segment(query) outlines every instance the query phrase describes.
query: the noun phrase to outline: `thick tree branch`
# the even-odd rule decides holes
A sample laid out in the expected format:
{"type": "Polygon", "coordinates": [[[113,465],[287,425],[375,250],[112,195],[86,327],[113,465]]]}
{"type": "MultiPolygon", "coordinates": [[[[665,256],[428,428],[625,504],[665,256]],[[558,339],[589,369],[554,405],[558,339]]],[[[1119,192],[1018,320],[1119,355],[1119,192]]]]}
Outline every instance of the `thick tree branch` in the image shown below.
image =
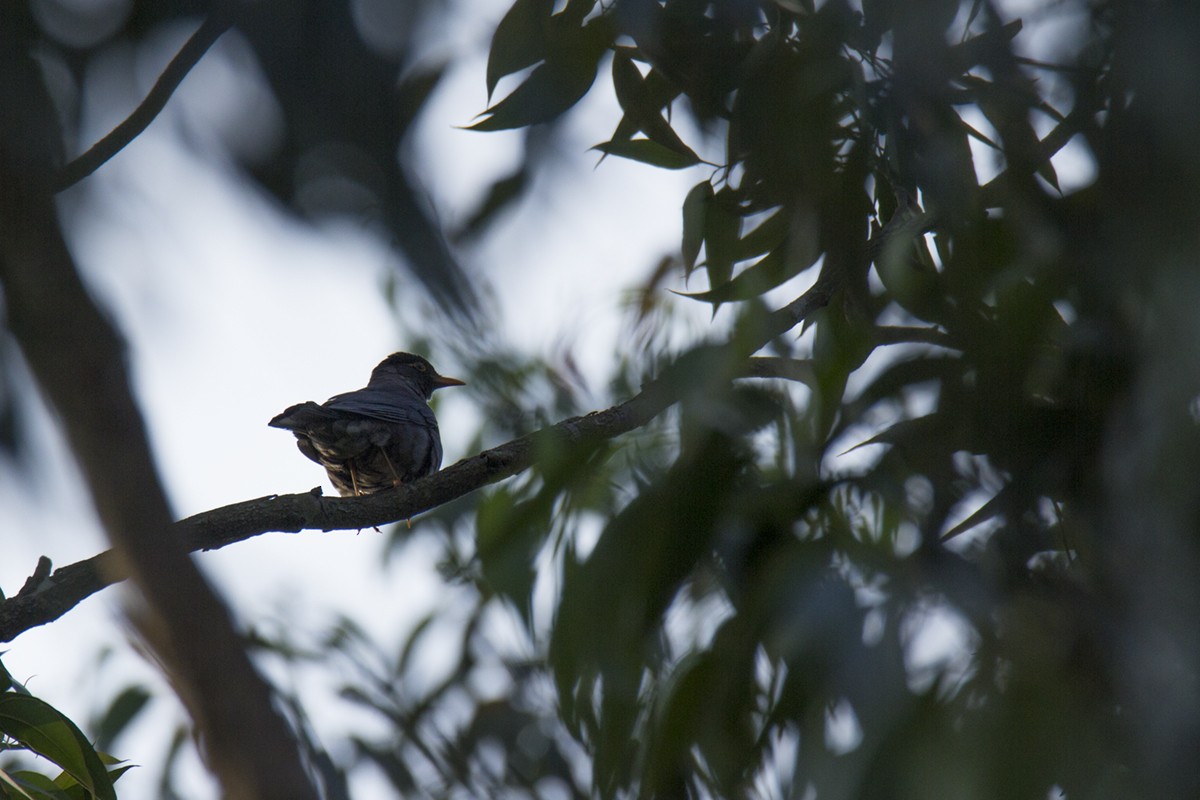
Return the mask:
{"type": "MultiPolygon", "coordinates": [[[[614,407],[582,417],[573,418],[467,458],[431,476],[391,491],[360,498],[325,497],[315,492],[270,496],[238,503],[186,518],[174,524],[188,551],[213,550],[269,531],[296,532],[303,530],[353,530],[386,524],[412,517],[531,467],[538,453],[549,448],[582,444],[610,439],[646,424],[677,399],[664,381],[655,381],[633,398],[614,407]]],[[[57,619],[90,595],[128,576],[111,551],[61,568],[42,581],[37,592],[19,594],[0,604],[0,641],[10,641],[28,629],[57,619]]]]}
{"type": "MultiPolygon", "coordinates": [[[[562,422],[467,458],[433,475],[391,491],[360,498],[323,497],[317,492],[268,496],[201,513],[174,523],[188,551],[212,550],[268,532],[298,532],[302,530],[354,530],[387,524],[413,517],[529,468],[543,449],[604,441],[641,427],[680,399],[669,369],[636,396],[613,407],[562,422]]],[[[14,597],[0,604],[0,642],[10,641],[30,628],[54,621],[87,597],[126,577],[112,553],[107,552],[58,569],[46,579],[39,591],[14,597]]],[[[828,302],[832,289],[820,280],[810,291],[768,317],[768,322],[752,344],[760,346],[796,325],[828,302]]],[[[805,362],[783,365],[780,359],[752,359],[746,371],[746,376],[800,378],[805,362]]]]}
{"type": "Polygon", "coordinates": [[[83,180],[123,149],[145,130],[163,109],[170,98],[186,76],[217,39],[229,28],[231,23],[223,14],[215,13],[204,21],[167,66],[140,105],[120,124],[85,152],[64,166],[54,181],[54,191],[61,191],[83,180]]]}

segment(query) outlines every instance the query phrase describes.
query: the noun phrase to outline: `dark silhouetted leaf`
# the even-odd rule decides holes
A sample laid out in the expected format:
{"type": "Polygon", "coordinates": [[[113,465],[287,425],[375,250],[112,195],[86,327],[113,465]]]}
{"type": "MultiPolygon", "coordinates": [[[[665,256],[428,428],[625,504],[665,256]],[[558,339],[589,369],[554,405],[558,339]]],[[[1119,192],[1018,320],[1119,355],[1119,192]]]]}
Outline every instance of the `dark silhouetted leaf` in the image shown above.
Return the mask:
{"type": "Polygon", "coordinates": [[[516,0],[502,19],[494,33],[490,49],[486,73],[487,94],[490,99],[499,81],[503,77],[531,66],[544,59],[547,51],[547,31],[554,4],[552,0],[516,0]]]}
{"type": "Polygon", "coordinates": [[[592,149],[601,151],[607,155],[612,155],[667,169],[682,169],[701,163],[699,158],[693,153],[683,154],[649,139],[633,139],[622,141],[611,141],[596,145],[592,149]]]}
{"type": "Polygon", "coordinates": [[[725,187],[715,194],[706,205],[704,233],[706,255],[705,263],[710,285],[710,291],[720,290],[731,278],[736,257],[736,247],[741,231],[742,218],[735,193],[729,187],[725,187]]]}
{"type": "Polygon", "coordinates": [[[588,91],[595,79],[599,61],[609,42],[611,31],[604,17],[599,17],[584,25],[581,16],[591,4],[582,0],[573,0],[564,11],[550,20],[545,54],[541,62],[514,91],[484,112],[482,119],[466,127],[478,131],[499,131],[550,122],[570,108],[588,91]]]}
{"type": "Polygon", "coordinates": [[[685,198],[682,208],[683,219],[681,252],[686,275],[690,275],[693,270],[704,240],[708,206],[714,195],[710,181],[703,181],[691,189],[685,198]]]}

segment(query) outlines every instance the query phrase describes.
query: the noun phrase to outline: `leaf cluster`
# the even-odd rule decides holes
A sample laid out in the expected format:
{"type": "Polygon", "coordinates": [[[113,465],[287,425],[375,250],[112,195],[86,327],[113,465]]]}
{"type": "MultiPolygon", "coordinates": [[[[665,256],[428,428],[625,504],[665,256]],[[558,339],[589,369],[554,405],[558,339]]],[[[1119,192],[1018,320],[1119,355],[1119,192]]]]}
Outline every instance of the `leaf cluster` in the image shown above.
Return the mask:
{"type": "Polygon", "coordinates": [[[130,766],[98,751],[73,722],[49,704],[33,696],[0,665],[0,751],[8,755],[23,752],[42,757],[62,770],[54,779],[36,771],[15,766],[18,762],[11,760],[0,768],[0,797],[22,800],[116,800],[114,783],[130,766]]]}
{"type": "MultiPolygon", "coordinates": [[[[1139,363],[1170,360],[1143,327],[1186,252],[1158,238],[1170,219],[1184,227],[1196,204],[1168,202],[1153,155],[1134,171],[1125,159],[1154,128],[1154,100],[1122,93],[1150,76],[1118,55],[1130,42],[1108,3],[1078,9],[1091,22],[1074,62],[1059,67],[1020,56],[1021,21],[1004,21],[990,2],[737,3],[631,0],[602,5],[574,1],[557,14],[549,4],[516,2],[493,41],[488,82],[539,63],[484,119],[485,129],[545,122],[549,108],[528,98],[547,82],[588,86],[602,66],[595,38],[604,36],[622,119],[599,151],[666,169],[713,167],[682,201],[682,273],[703,268],[710,288],[686,297],[736,311],[735,333],[726,345],[702,344],[676,361],[670,377],[681,398],[665,458],[647,473],[624,472],[610,453],[555,454],[552,473],[636,487],[609,513],[594,544],[558,549],[559,590],[547,649],[563,722],[590,755],[594,790],[602,796],[786,796],[815,787],[818,796],[1005,796],[1136,792],[1140,780],[1172,790],[1195,782],[1181,771],[1155,779],[1127,742],[1158,723],[1123,720],[1127,667],[1114,649],[1121,614],[1093,611],[1149,575],[1114,577],[1128,531],[1111,473],[1119,442],[1137,441],[1124,405],[1131,396],[1174,398],[1159,408],[1172,435],[1195,441],[1184,392],[1147,385],[1139,363]],[[958,621],[959,639],[928,680],[917,666],[915,629],[931,614],[958,621]],[[792,364],[802,383],[746,388],[745,358],[765,347],[792,364]],[[1065,195],[1052,157],[1071,141],[1085,149],[1100,179],[1065,195]],[[806,281],[824,307],[781,326],[767,305],[806,281]],[[851,745],[835,743],[829,725],[849,708],[858,730],[851,745]],[[1130,221],[1114,186],[1132,191],[1145,211],[1130,221]],[[1144,279],[1119,288],[1113,278],[1150,259],[1144,279]],[[546,55],[587,37],[577,62],[546,55]],[[531,30],[552,42],[530,47],[531,30]],[[800,321],[812,338],[793,339],[800,321]]],[[[560,541],[578,481],[547,481],[534,496],[495,495],[480,527],[482,580],[496,576],[497,541],[519,545],[527,566],[538,542],[560,541]]],[[[1194,555],[1194,504],[1186,490],[1163,498],[1181,504],[1176,527],[1155,534],[1194,555]]],[[[1183,636],[1184,614],[1158,604],[1155,623],[1183,636]]],[[[561,91],[551,105],[561,115],[579,98],[561,91]]],[[[1191,154],[1172,163],[1192,175],[1197,159],[1191,154]]],[[[1172,447],[1174,469],[1193,462],[1172,447]]]]}

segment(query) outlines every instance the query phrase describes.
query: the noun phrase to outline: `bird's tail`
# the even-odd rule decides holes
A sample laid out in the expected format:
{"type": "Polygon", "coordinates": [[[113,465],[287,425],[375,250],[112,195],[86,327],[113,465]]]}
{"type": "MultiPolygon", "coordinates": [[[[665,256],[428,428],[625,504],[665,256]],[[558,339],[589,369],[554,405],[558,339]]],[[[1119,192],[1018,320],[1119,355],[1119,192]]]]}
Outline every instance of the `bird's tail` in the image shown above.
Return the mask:
{"type": "Polygon", "coordinates": [[[314,424],[326,421],[331,417],[330,412],[314,402],[310,401],[290,407],[272,419],[268,424],[269,426],[293,431],[304,429],[314,424]]]}

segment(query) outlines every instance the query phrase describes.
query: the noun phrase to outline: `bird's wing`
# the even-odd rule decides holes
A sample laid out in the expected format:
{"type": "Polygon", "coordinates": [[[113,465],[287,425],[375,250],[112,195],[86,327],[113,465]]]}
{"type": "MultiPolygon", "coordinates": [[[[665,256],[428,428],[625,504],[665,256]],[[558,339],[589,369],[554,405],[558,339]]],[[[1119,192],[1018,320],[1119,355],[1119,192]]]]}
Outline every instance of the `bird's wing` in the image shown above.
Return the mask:
{"type": "Polygon", "coordinates": [[[391,423],[416,425],[433,429],[437,429],[437,422],[432,410],[423,399],[415,396],[398,395],[392,391],[367,388],[335,396],[323,404],[323,408],[331,411],[352,413],[373,419],[391,423]]]}

